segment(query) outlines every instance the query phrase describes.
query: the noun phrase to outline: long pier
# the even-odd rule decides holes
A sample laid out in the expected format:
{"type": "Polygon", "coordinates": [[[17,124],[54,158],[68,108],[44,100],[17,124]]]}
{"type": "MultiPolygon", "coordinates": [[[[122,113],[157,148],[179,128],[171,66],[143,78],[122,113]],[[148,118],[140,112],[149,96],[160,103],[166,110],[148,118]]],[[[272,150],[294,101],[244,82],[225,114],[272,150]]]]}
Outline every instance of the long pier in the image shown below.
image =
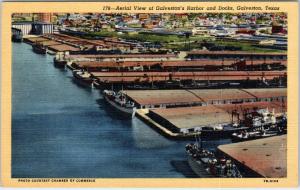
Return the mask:
{"type": "Polygon", "coordinates": [[[277,101],[286,101],[287,93],[286,88],[266,88],[264,89],[216,89],[194,90],[134,90],[127,90],[123,92],[129,100],[133,101],[138,108],[158,108],[192,106],[202,105],[206,105],[215,104],[213,105],[225,104],[255,102],[270,101],[268,102],[277,101]]]}

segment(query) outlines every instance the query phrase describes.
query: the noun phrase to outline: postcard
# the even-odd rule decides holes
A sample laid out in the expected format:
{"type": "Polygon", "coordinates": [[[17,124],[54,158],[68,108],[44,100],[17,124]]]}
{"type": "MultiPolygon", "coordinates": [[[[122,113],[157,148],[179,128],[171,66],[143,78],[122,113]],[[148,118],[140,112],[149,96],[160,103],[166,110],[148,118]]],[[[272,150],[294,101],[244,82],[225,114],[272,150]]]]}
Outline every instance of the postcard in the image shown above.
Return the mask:
{"type": "Polygon", "coordinates": [[[1,81],[1,182],[5,187],[294,187],[298,185],[298,20],[298,2],[177,2],[2,2],[1,81]]]}

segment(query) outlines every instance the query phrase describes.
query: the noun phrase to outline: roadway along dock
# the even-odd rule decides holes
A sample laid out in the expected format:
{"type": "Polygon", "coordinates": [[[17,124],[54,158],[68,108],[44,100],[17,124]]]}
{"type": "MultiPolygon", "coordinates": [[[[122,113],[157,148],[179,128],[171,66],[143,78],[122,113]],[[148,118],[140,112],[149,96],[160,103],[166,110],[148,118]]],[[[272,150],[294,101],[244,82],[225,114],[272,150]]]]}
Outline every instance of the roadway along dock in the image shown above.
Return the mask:
{"type": "Polygon", "coordinates": [[[147,109],[138,110],[136,113],[137,117],[141,118],[145,122],[165,135],[174,138],[194,138],[194,135],[202,131],[203,137],[209,135],[224,136],[229,135],[236,129],[231,127],[227,127],[225,131],[220,129],[220,126],[228,125],[242,121],[245,113],[259,109],[268,109],[278,115],[286,112],[286,103],[278,102],[251,102],[253,103],[234,104],[212,105],[204,106],[186,107],[172,108],[166,109],[162,108],[146,110],[147,109]]]}
{"type": "Polygon", "coordinates": [[[219,146],[218,150],[227,157],[232,159],[242,168],[247,171],[251,171],[250,177],[255,177],[278,178],[282,178],[287,177],[287,135],[282,135],[278,136],[261,139],[243,142],[224,145],[219,146]]]}

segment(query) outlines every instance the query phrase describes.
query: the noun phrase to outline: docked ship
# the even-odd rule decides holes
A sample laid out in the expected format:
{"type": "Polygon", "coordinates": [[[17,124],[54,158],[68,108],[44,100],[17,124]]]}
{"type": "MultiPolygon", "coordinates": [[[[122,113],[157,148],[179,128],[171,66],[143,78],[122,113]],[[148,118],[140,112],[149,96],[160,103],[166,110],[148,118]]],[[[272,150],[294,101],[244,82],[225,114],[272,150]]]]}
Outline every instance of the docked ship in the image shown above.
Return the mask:
{"type": "Polygon", "coordinates": [[[119,111],[127,115],[127,116],[131,116],[133,117],[135,113],[136,108],[134,102],[128,100],[125,95],[123,91],[118,91],[120,92],[116,93],[113,91],[108,90],[104,90],[103,93],[103,95],[105,99],[111,106],[115,108],[119,111]]]}
{"type": "Polygon", "coordinates": [[[75,81],[83,85],[87,86],[91,86],[91,85],[93,81],[92,77],[91,79],[91,74],[89,72],[80,70],[75,70],[74,69],[73,74],[75,81]]]}
{"type": "Polygon", "coordinates": [[[234,124],[223,124],[225,125],[220,124],[215,126],[206,127],[202,127],[201,130],[201,137],[206,138],[217,138],[221,137],[222,138],[226,137],[230,137],[232,134],[240,131],[247,130],[248,128],[247,126],[241,125],[237,123],[232,123],[234,124]]]}
{"type": "Polygon", "coordinates": [[[285,115],[283,115],[276,117],[273,110],[273,112],[271,112],[267,109],[261,109],[254,112],[248,113],[247,112],[245,119],[245,125],[249,126],[248,129],[238,131],[232,134],[232,140],[233,142],[237,142],[251,140],[269,137],[278,135],[286,133],[287,124],[287,120],[285,115]]]}
{"type": "Polygon", "coordinates": [[[53,60],[54,66],[58,68],[65,68],[65,66],[67,63],[68,62],[64,59],[61,59],[56,56],[55,56],[53,60]]]}
{"type": "Polygon", "coordinates": [[[43,44],[35,43],[37,44],[33,44],[32,47],[34,52],[38,54],[46,54],[47,52],[47,48],[42,45],[43,44]]]}
{"type": "Polygon", "coordinates": [[[241,178],[243,177],[237,166],[235,164],[231,159],[221,158],[217,157],[213,152],[202,148],[202,146],[197,143],[186,144],[186,152],[188,159],[188,163],[191,168],[195,174],[196,174],[200,177],[209,177],[230,178],[241,178]]]}
{"type": "MultiPolygon", "coordinates": [[[[69,52],[60,52],[56,53],[56,54],[54,58],[53,57],[54,66],[58,68],[65,68],[65,66],[68,62],[69,52]]],[[[72,70],[74,70],[73,68],[72,70]]]]}

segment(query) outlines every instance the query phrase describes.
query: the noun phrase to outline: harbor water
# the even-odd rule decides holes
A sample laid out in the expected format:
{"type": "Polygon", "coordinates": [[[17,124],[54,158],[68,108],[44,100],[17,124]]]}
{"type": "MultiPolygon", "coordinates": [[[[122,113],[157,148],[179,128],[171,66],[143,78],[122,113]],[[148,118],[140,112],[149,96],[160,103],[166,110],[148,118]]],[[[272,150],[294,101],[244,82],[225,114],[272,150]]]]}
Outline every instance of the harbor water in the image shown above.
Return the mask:
{"type": "MultiPolygon", "coordinates": [[[[197,177],[188,166],[185,151],[185,144],[191,141],[177,141],[167,139],[136,118],[125,118],[105,102],[98,90],[81,86],[74,81],[71,72],[66,69],[58,69],[53,66],[53,56],[35,54],[30,45],[23,43],[13,43],[12,88],[12,177],[19,178],[28,177],[35,178],[50,177],[69,178],[73,177],[100,178],[172,178],[197,177]]],[[[202,143],[207,148],[213,149],[220,144],[227,144],[230,140],[215,140],[202,143]]]]}

